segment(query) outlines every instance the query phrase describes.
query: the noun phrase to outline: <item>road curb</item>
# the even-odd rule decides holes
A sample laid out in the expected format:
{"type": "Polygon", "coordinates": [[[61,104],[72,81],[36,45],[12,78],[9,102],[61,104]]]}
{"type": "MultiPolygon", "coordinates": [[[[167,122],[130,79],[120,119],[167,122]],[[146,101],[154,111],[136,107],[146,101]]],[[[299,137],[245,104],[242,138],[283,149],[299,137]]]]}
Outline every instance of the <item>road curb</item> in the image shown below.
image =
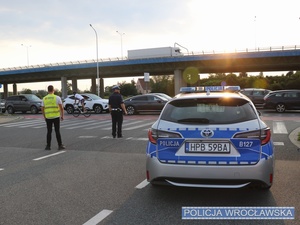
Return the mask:
{"type": "Polygon", "coordinates": [[[300,149],[300,141],[298,141],[298,135],[300,131],[300,127],[298,128],[297,128],[290,133],[289,138],[292,143],[300,149]]]}

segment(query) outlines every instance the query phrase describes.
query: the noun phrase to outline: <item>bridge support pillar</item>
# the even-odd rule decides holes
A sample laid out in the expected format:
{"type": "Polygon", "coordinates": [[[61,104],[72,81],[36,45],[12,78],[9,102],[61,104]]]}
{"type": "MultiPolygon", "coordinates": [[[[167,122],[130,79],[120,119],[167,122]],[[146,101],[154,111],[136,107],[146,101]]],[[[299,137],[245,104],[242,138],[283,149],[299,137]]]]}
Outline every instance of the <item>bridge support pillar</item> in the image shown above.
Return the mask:
{"type": "Polygon", "coordinates": [[[16,83],[13,83],[13,95],[17,95],[17,87],[16,83]]]}
{"type": "Polygon", "coordinates": [[[77,88],[78,88],[77,83],[77,79],[76,78],[72,78],[72,91],[78,91],[77,88]]]}
{"type": "Polygon", "coordinates": [[[183,77],[182,70],[178,70],[178,69],[174,71],[174,89],[175,95],[178,94],[179,94],[180,88],[180,87],[185,86],[187,86],[187,84],[183,79],[183,77]]]}
{"type": "Polygon", "coordinates": [[[102,78],[100,78],[100,97],[104,98],[104,79],[102,78]]]}
{"type": "Polygon", "coordinates": [[[91,91],[92,93],[97,95],[97,90],[96,79],[95,78],[91,78],[91,91]]]}
{"type": "Polygon", "coordinates": [[[3,84],[3,97],[5,100],[8,96],[8,84],[4,83],[6,84],[3,84]]]}
{"type": "Polygon", "coordinates": [[[62,97],[63,99],[67,97],[67,78],[65,77],[61,77],[61,83],[62,91],[61,89],[62,95],[62,97]]]}

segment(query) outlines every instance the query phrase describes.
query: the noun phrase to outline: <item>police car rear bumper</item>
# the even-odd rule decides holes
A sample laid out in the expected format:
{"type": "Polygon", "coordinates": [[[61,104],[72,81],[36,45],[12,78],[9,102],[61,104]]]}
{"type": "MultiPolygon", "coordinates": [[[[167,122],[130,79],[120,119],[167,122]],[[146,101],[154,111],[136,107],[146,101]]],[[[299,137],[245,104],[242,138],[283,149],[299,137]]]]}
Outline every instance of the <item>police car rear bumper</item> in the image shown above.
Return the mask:
{"type": "Polygon", "coordinates": [[[192,187],[217,188],[240,188],[252,184],[258,184],[264,187],[269,187],[272,185],[273,179],[274,162],[273,158],[265,159],[260,160],[257,164],[253,165],[223,166],[225,165],[198,165],[176,164],[161,163],[156,157],[147,157],[147,161],[146,165],[147,171],[148,181],[154,184],[166,183],[177,186],[192,187]]]}

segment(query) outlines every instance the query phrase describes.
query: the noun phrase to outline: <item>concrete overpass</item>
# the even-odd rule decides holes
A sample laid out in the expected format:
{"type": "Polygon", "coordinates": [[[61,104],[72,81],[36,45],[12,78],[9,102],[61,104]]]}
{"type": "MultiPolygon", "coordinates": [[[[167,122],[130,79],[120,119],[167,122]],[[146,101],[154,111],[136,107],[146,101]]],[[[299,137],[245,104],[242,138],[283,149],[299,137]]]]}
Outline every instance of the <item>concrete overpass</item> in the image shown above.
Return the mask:
{"type": "MultiPolygon", "coordinates": [[[[182,56],[140,59],[128,60],[130,59],[99,60],[100,92],[102,96],[104,90],[103,83],[103,79],[108,78],[143,76],[145,72],[149,72],[151,76],[156,75],[175,75],[175,92],[178,92],[180,86],[187,85],[183,78],[183,74],[186,69],[190,67],[198,68],[199,74],[204,73],[247,72],[287,71],[291,71],[300,70],[300,50],[295,46],[287,48],[283,47],[279,48],[274,48],[262,49],[251,52],[246,51],[242,52],[227,53],[191,54],[182,56]]],[[[0,69],[0,82],[4,88],[4,97],[6,97],[8,92],[7,84],[13,84],[13,92],[17,94],[17,83],[30,83],[46,81],[62,81],[62,94],[64,98],[67,94],[67,80],[72,80],[72,89],[77,89],[77,79],[91,79],[93,93],[96,93],[96,80],[97,76],[96,69],[97,62],[93,61],[79,61],[77,62],[49,64],[25,67],[17,67],[4,69],[0,69]]]]}

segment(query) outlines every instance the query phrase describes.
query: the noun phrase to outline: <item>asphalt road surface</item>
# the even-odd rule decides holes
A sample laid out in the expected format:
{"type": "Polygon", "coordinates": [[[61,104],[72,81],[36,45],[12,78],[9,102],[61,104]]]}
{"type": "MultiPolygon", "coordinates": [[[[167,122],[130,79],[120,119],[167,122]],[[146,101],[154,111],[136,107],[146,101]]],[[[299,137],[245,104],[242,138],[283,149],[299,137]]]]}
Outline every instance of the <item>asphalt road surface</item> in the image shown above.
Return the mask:
{"type": "Polygon", "coordinates": [[[206,189],[182,188],[165,186],[161,187],[154,187],[146,182],[145,161],[145,152],[147,141],[147,131],[158,115],[140,115],[124,117],[124,138],[113,139],[111,135],[111,126],[109,114],[94,115],[88,118],[81,117],[75,118],[71,115],[67,115],[61,126],[63,142],[68,148],[64,151],[57,151],[55,136],[53,132],[51,151],[45,151],[46,127],[41,115],[21,114],[25,118],[0,125],[0,225],[31,224],[59,225],[128,224],[254,224],[299,224],[300,194],[300,174],[299,169],[300,153],[297,147],[288,138],[289,134],[300,126],[300,112],[294,112],[279,114],[269,111],[262,111],[262,117],[271,128],[273,137],[276,147],[275,152],[276,156],[274,184],[269,191],[262,191],[250,188],[230,190],[226,189],[206,189]],[[295,207],[296,216],[295,220],[182,220],[181,210],[183,206],[208,207],[220,206],[227,207],[269,206],[274,207],[295,207]]]}

